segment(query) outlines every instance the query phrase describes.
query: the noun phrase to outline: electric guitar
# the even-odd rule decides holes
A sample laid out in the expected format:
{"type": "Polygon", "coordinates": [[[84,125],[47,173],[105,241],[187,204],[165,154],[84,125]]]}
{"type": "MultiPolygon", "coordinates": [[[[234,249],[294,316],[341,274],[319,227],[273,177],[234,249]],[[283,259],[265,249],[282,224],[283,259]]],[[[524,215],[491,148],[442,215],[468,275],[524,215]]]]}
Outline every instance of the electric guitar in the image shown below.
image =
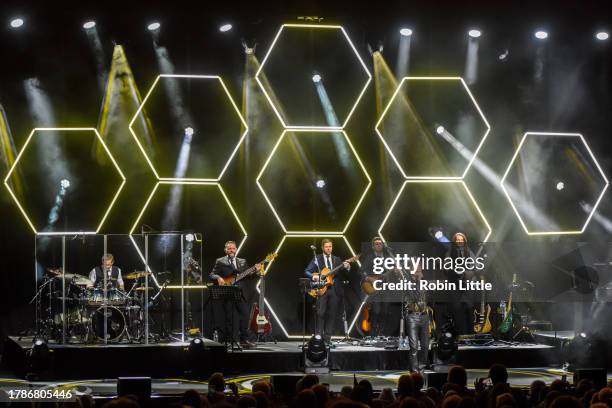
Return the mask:
{"type": "Polygon", "coordinates": [[[480,334],[490,333],[492,329],[492,326],[490,318],[491,312],[491,307],[489,304],[485,304],[485,291],[483,290],[481,294],[481,302],[480,311],[474,310],[474,324],[473,329],[475,333],[480,334]]]}
{"type": "Polygon", "coordinates": [[[265,259],[244,271],[238,273],[221,279],[223,280],[222,286],[229,286],[234,285],[241,280],[257,272],[257,265],[263,265],[268,263],[275,259],[279,255],[276,253],[269,253],[265,258],[265,259]]]}
{"type": "Polygon", "coordinates": [[[258,303],[254,303],[251,309],[249,329],[259,335],[267,335],[271,333],[272,329],[269,312],[265,307],[265,272],[262,271],[259,289],[259,299],[258,303]]]}
{"type": "MultiPolygon", "coordinates": [[[[315,281],[311,282],[311,288],[308,292],[309,295],[314,298],[321,297],[326,293],[328,288],[334,285],[333,277],[339,270],[343,268],[343,263],[332,269],[325,267],[319,272],[313,273],[313,277],[318,275],[319,279],[318,283],[315,281]]],[[[356,255],[344,261],[350,263],[357,261],[361,255],[356,255]]]]}
{"type": "MultiPolygon", "coordinates": [[[[512,291],[511,289],[509,296],[507,307],[503,316],[503,320],[500,325],[498,329],[499,333],[505,334],[509,332],[512,327],[512,319],[513,321],[512,314],[512,291]]],[[[517,275],[513,273],[513,287],[516,282],[517,275]]]]}

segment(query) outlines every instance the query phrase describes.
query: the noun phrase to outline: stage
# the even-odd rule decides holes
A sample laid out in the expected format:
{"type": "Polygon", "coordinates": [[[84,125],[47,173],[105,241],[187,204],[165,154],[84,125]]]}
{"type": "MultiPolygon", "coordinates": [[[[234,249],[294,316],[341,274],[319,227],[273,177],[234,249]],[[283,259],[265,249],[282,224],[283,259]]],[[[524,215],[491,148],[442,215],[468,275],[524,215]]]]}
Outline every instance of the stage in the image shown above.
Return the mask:
{"type": "MultiPolygon", "coordinates": [[[[114,378],[122,376],[147,376],[155,378],[175,377],[180,378],[202,379],[217,371],[230,375],[290,373],[304,371],[304,358],[300,342],[259,343],[256,348],[239,351],[228,350],[221,344],[204,338],[201,349],[190,348],[190,344],[181,342],[143,345],[137,344],[116,344],[102,345],[76,344],[62,345],[49,343],[49,357],[39,365],[38,373],[32,373],[28,355],[32,347],[32,337],[10,337],[6,340],[2,361],[17,377],[45,380],[64,380],[80,378],[114,378]]],[[[557,367],[561,365],[556,347],[544,344],[528,343],[511,343],[495,341],[487,345],[460,344],[453,359],[440,366],[452,363],[475,369],[487,369],[493,361],[511,367],[557,367]]],[[[390,349],[378,346],[364,346],[355,343],[336,343],[330,350],[329,365],[333,372],[349,371],[402,371],[408,368],[408,350],[390,349]]]]}

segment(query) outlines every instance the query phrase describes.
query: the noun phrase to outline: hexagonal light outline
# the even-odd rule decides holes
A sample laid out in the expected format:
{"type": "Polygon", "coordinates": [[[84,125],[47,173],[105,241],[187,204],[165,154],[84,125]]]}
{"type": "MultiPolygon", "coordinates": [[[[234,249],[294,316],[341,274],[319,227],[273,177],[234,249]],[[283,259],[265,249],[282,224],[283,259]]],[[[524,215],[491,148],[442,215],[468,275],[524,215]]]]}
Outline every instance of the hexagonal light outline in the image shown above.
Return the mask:
{"type": "Polygon", "coordinates": [[[487,120],[477,102],[463,78],[458,76],[444,77],[414,77],[408,76],[402,78],[375,126],[375,130],[399,170],[405,179],[418,179],[429,180],[433,179],[448,180],[461,180],[466,176],[483,144],[490,132],[491,128],[487,120]],[[460,81],[477,110],[480,116],[487,128],[481,140],[461,176],[407,176],[392,150],[387,143],[379,130],[380,125],[384,119],[394,100],[400,92],[404,82],[409,80],[413,80],[426,81],[424,80],[434,81],[447,80],[460,81]]]}
{"type": "MultiPolygon", "coordinates": [[[[329,234],[325,233],[310,235],[287,233],[289,234],[284,235],[274,252],[278,253],[287,238],[340,238],[344,240],[352,256],[356,256],[356,253],[352,247],[344,234],[335,234],[333,233],[329,234]]],[[[271,306],[266,298],[264,296],[264,301],[268,309],[276,321],[286,337],[289,339],[293,339],[302,338],[302,334],[289,334],[274,310],[271,306]]],[[[256,285],[257,292],[260,293],[259,288],[261,282],[261,278],[256,285]]],[[[274,262],[272,259],[266,269],[270,268],[274,262]]],[[[343,338],[343,336],[333,336],[333,338],[343,338]]],[[[356,320],[356,317],[353,322],[356,320]]],[[[359,310],[361,310],[360,306],[359,310]]]]}
{"type": "Polygon", "coordinates": [[[97,234],[103,225],[114,204],[126,182],[126,178],[96,128],[86,127],[78,127],[74,128],[62,127],[37,127],[32,130],[29,135],[4,180],[4,184],[13,199],[17,205],[20,211],[35,234],[41,236],[66,235],[90,235],[97,234]],[[67,132],[70,131],[84,131],[93,132],[104,149],[122,180],[120,185],[111,202],[107,208],[95,231],[77,231],[55,232],[38,232],[10,186],[8,182],[21,157],[29,144],[34,135],[38,131],[44,132],[49,131],[67,132]]]}
{"type": "Polygon", "coordinates": [[[256,183],[264,198],[269,206],[282,229],[285,234],[308,235],[334,234],[339,235],[344,234],[350,225],[354,217],[361,205],[372,183],[371,179],[357,152],[353,146],[348,136],[344,130],[334,129],[318,129],[312,128],[310,129],[284,129],[281,135],[273,148],[256,178],[256,183]],[[303,133],[342,133],[346,140],[368,182],[344,227],[341,231],[291,231],[287,230],[284,224],[271,201],[260,182],[260,179],[267,168],[278,147],[288,132],[303,133]]]}
{"type": "Polygon", "coordinates": [[[588,225],[609,185],[609,182],[586,141],[582,134],[578,133],[539,132],[525,132],[501,180],[500,185],[503,191],[519,221],[523,229],[527,235],[561,235],[582,234],[588,225]],[[598,170],[605,183],[604,187],[581,229],[577,230],[549,231],[539,231],[531,232],[527,227],[504,185],[504,183],[524,143],[529,135],[542,136],[565,137],[577,137],[582,141],[598,170]]]}
{"type": "Polygon", "coordinates": [[[217,75],[194,75],[172,74],[160,74],[156,78],[130,122],[128,127],[139,148],[157,179],[161,181],[189,181],[212,182],[217,182],[221,179],[246,136],[249,129],[247,124],[221,77],[217,75]],[[160,177],[152,162],[148,156],[144,148],[140,142],[133,128],[133,125],[141,113],[147,101],[161,78],[179,78],[202,79],[215,79],[219,81],[221,85],[238,116],[244,128],[239,140],[222,169],[218,177],[214,178],[190,178],[160,177]]]}
{"type": "MultiPolygon", "coordinates": [[[[196,181],[184,180],[180,181],[158,180],[148,197],[144,205],[133,224],[129,232],[129,236],[136,250],[147,270],[152,273],[152,271],[148,265],[144,256],[137,244],[133,236],[138,224],[146,211],[157,190],[160,185],[200,185],[217,186],[227,205],[234,217],[243,235],[242,239],[238,243],[237,253],[240,251],[248,236],[247,232],[221,185],[219,181],[196,181]]],[[[165,288],[172,289],[206,288],[206,285],[170,285],[165,288]]],[[[151,275],[157,287],[161,288],[154,274],[151,275]]]]}
{"type": "Polygon", "coordinates": [[[341,130],[346,127],[351,117],[372,79],[372,76],[364,62],[361,58],[350,38],[343,27],[338,25],[299,24],[283,24],[278,31],[260,66],[255,75],[255,79],[282,125],[286,129],[314,129],[341,130]],[[353,51],[368,77],[366,82],[343,123],[341,126],[311,126],[289,125],[285,122],[276,106],[260,80],[259,76],[265,65],[274,47],[285,27],[293,28],[324,29],[333,29],[341,31],[353,51]]]}
{"type": "Polygon", "coordinates": [[[385,216],[378,229],[379,236],[386,242],[384,235],[382,234],[382,230],[387,222],[406,186],[410,183],[456,183],[462,185],[482,221],[485,225],[487,229],[487,233],[481,242],[487,242],[492,232],[492,229],[471,192],[464,181],[454,179],[450,180],[446,179],[430,179],[426,180],[422,179],[412,179],[408,180],[405,180],[385,216]]]}

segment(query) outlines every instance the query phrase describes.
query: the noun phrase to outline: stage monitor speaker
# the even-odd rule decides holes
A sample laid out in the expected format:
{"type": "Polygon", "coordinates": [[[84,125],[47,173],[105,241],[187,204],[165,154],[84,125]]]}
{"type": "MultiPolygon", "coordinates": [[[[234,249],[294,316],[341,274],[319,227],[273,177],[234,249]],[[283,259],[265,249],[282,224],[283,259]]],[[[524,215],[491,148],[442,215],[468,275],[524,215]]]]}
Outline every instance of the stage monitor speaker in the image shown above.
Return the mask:
{"type": "Polygon", "coordinates": [[[138,399],[141,404],[142,404],[149,400],[151,395],[151,377],[119,377],[117,383],[117,393],[119,397],[130,395],[135,395],[138,399]]]}
{"type": "Polygon", "coordinates": [[[574,384],[577,384],[580,380],[585,379],[592,380],[597,390],[605,387],[607,383],[607,373],[605,368],[584,368],[574,370],[574,374],[573,378],[574,384]]]}
{"type": "Polygon", "coordinates": [[[441,390],[443,385],[447,382],[448,372],[433,372],[429,373],[426,373],[426,388],[433,387],[437,389],[437,390],[441,390]]]}
{"type": "Polygon", "coordinates": [[[282,395],[287,396],[292,396],[296,394],[296,383],[303,377],[299,375],[273,375],[271,379],[271,383],[274,391],[282,395]]]}

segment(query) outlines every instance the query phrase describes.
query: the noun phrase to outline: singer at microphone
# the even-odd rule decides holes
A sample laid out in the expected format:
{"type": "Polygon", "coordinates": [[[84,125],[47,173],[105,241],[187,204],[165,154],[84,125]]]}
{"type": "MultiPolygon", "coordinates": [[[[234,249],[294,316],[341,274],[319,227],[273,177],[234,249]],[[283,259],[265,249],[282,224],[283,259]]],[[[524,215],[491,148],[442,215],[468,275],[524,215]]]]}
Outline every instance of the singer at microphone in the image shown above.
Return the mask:
{"type": "Polygon", "coordinates": [[[118,288],[124,291],[124,282],[122,278],[121,269],[114,265],[114,258],[112,254],[104,254],[102,257],[102,262],[100,266],[97,266],[90,271],[89,278],[92,282],[92,286],[98,288],[103,288],[106,275],[107,289],[111,288],[114,289],[118,288]]]}

